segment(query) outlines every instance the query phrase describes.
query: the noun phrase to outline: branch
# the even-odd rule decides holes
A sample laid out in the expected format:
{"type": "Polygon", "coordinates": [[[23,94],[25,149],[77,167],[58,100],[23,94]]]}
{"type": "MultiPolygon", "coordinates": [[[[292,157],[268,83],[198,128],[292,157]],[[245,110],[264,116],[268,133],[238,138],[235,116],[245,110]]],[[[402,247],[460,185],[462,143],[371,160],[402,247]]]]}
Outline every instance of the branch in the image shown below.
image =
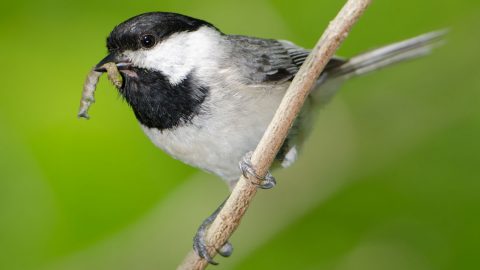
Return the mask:
{"type": "MultiPolygon", "coordinates": [[[[337,16],[330,24],[302,66],[289,87],[270,124],[254,152],[251,159],[253,167],[259,176],[264,176],[267,172],[286,137],[294,121],[321,72],[335,52],[372,0],[348,0],[337,16]]],[[[252,184],[258,181],[251,176],[247,179],[241,176],[237,184],[217,217],[211,225],[206,235],[206,242],[209,247],[209,252],[213,257],[218,249],[227,241],[239,225],[240,221],[257,191],[257,185],[252,184]]],[[[205,269],[208,264],[205,260],[201,258],[192,250],[177,269],[182,270],[205,269]]]]}

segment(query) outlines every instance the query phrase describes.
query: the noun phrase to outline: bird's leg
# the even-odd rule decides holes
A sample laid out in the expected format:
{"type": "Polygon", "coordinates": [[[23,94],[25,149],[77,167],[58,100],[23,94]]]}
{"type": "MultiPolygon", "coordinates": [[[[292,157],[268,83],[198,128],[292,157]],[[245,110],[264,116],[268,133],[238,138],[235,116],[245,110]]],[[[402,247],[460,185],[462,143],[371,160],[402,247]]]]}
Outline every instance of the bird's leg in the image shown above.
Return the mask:
{"type": "Polygon", "coordinates": [[[273,188],[276,184],[276,181],[272,174],[268,171],[266,175],[263,177],[259,176],[253,167],[251,163],[251,159],[253,152],[247,152],[239,164],[239,166],[243,174],[247,179],[249,174],[253,176],[261,182],[253,182],[253,184],[258,185],[260,188],[265,189],[269,189],[273,188]]]}
{"type": "MultiPolygon", "coordinates": [[[[214,261],[209,254],[207,244],[205,240],[205,236],[207,231],[209,227],[215,219],[225,204],[226,199],[207,219],[205,219],[198,229],[193,241],[193,248],[198,255],[202,258],[208,261],[209,264],[217,265],[218,263],[214,261]]],[[[252,152],[248,152],[240,162],[239,166],[243,174],[247,179],[249,174],[253,176],[260,181],[252,183],[263,189],[268,189],[272,188],[276,185],[276,181],[272,174],[269,172],[263,177],[259,176],[253,168],[251,161],[252,152]]],[[[227,257],[231,255],[233,251],[233,246],[227,241],[221,248],[216,251],[223,257],[227,257]]]]}
{"type": "MultiPolygon", "coordinates": [[[[205,219],[198,229],[196,234],[193,240],[193,248],[198,255],[202,258],[206,260],[213,265],[217,265],[218,263],[214,261],[209,254],[207,245],[205,239],[205,235],[209,227],[215,219],[225,204],[226,199],[207,219],[205,219]]],[[[232,254],[233,250],[233,246],[227,241],[221,248],[217,250],[218,254],[224,257],[228,257],[232,254]]]]}

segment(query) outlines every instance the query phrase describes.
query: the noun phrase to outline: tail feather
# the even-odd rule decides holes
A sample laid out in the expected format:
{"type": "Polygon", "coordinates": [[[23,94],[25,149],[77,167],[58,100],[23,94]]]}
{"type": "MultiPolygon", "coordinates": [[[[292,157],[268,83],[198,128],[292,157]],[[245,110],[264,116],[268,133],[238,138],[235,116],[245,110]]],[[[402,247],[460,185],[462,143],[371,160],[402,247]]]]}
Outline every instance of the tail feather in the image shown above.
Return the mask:
{"type": "Polygon", "coordinates": [[[376,49],[363,53],[346,60],[339,58],[334,58],[334,63],[331,68],[327,67],[326,71],[320,77],[314,90],[311,94],[312,99],[320,108],[327,104],[340,88],[339,86],[347,79],[374,71],[390,65],[420,57],[429,54],[435,48],[443,43],[442,38],[446,33],[446,30],[442,30],[424,34],[410,39],[395,43],[376,49]]]}
{"type": "Polygon", "coordinates": [[[334,68],[328,72],[328,78],[336,78],[341,77],[347,79],[354,76],[362,75],[367,73],[393,64],[420,57],[428,54],[436,47],[437,47],[443,43],[442,38],[448,30],[441,30],[424,34],[410,39],[395,43],[352,57],[343,64],[334,68]]]}

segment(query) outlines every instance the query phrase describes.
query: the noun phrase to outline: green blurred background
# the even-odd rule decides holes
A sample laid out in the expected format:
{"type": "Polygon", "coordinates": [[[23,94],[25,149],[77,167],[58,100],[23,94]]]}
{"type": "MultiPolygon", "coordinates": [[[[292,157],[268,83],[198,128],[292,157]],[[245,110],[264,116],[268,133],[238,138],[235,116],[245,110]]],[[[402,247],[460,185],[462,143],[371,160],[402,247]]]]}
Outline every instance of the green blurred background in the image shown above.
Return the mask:
{"type": "MultiPolygon", "coordinates": [[[[132,113],[104,77],[100,82],[91,121],[83,121],[76,118],[82,84],[88,70],[106,54],[105,38],[114,26],[127,18],[146,11],[173,11],[209,20],[225,32],[291,40],[302,46],[311,47],[345,1],[300,0],[296,1],[220,1],[99,1],[20,1],[0,2],[0,231],[0,269],[66,269],[174,269],[191,247],[191,240],[198,224],[226,197],[227,189],[217,178],[182,164],[154,147],[142,133],[132,113]]],[[[476,0],[441,1],[435,0],[375,1],[338,52],[346,56],[432,30],[450,27],[448,42],[429,57],[399,65],[346,83],[341,92],[321,113],[313,133],[296,165],[287,170],[275,172],[279,183],[274,190],[260,192],[232,241],[237,249],[229,260],[219,258],[221,269],[480,269],[480,153],[480,2],[476,0]]]]}

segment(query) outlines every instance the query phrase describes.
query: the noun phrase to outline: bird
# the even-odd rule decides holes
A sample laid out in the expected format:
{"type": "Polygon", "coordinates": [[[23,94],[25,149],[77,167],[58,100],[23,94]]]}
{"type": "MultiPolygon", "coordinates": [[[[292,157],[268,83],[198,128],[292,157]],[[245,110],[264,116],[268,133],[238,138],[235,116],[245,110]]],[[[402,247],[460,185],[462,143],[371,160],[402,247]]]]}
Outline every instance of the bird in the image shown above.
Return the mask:
{"type": "MultiPolygon", "coordinates": [[[[122,77],[122,83],[115,87],[131,108],[143,131],[153,144],[178,160],[216,175],[225,181],[230,188],[234,187],[240,174],[253,174],[260,182],[258,186],[265,189],[275,187],[275,178],[269,173],[264,177],[257,176],[249,161],[250,154],[260,140],[294,77],[311,51],[301,47],[290,41],[229,34],[224,33],[209,22],[173,12],[150,12],[135,16],[115,26],[107,38],[108,55],[96,65],[96,72],[106,72],[104,64],[114,62],[122,77]]],[[[276,157],[274,166],[287,167],[294,163],[318,111],[335,95],[344,81],[396,63],[425,55],[435,47],[444,31],[435,31],[347,58],[336,56],[331,58],[310,93],[304,106],[276,157]]],[[[221,206],[203,222],[196,234],[193,245],[196,252],[210,263],[216,264],[208,254],[204,238],[205,231],[218,213],[221,206]]],[[[224,256],[229,256],[233,249],[228,241],[218,252],[224,256]]]]}

